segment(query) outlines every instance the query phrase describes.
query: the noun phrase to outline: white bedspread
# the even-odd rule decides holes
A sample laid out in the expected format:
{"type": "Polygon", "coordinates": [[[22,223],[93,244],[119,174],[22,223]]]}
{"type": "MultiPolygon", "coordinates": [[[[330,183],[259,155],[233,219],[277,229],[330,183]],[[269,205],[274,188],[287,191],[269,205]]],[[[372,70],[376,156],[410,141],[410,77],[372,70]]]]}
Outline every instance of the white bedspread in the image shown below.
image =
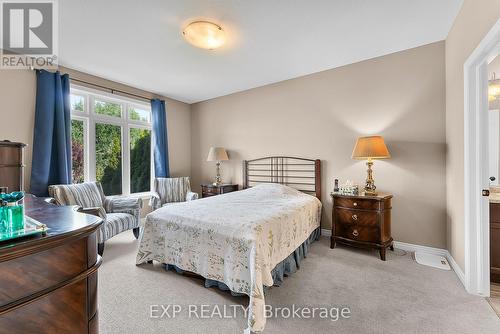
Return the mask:
{"type": "Polygon", "coordinates": [[[247,331],[263,331],[265,324],[264,308],[265,304],[263,286],[273,286],[271,270],[303,243],[314,230],[320,226],[321,202],[316,198],[286,186],[275,184],[262,184],[252,188],[244,190],[193,201],[173,204],[159,209],[148,215],[139,248],[136,263],[140,264],[152,260],[175,265],[184,270],[196,273],[206,278],[223,282],[233,291],[247,294],[250,298],[247,331]]]}

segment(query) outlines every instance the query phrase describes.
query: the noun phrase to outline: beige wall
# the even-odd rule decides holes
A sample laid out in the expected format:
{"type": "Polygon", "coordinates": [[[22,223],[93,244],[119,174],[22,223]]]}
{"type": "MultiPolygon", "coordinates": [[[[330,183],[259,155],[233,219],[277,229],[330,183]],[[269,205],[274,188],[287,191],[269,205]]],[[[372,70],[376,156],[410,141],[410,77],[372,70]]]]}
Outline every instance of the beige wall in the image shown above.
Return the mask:
{"type": "Polygon", "coordinates": [[[446,40],[446,116],[447,170],[446,174],[447,180],[447,247],[454,258],[461,268],[465,269],[464,248],[465,244],[464,225],[464,118],[464,81],[463,66],[468,57],[494,24],[500,18],[500,0],[465,0],[461,9],[446,40]]]}
{"type": "MultiPolygon", "coordinates": [[[[0,70],[0,140],[5,139],[27,143],[26,155],[25,188],[29,190],[29,185],[31,169],[31,155],[33,140],[34,114],[36,89],[36,79],[34,71],[22,70],[0,70]]],[[[191,148],[190,125],[190,105],[172,99],[161,97],[166,100],[170,170],[173,176],[190,175],[191,161],[190,152],[191,148]]],[[[150,93],[142,91],[126,86],[65,68],[60,71],[69,73],[71,78],[76,78],[115,89],[150,97],[155,97],[150,93]]]]}
{"type": "Polygon", "coordinates": [[[34,112],[36,89],[36,80],[34,71],[24,70],[0,70],[0,140],[8,140],[25,143],[29,145],[25,151],[25,189],[29,189],[30,180],[32,151],[34,120],[34,112]]]}
{"type": "Polygon", "coordinates": [[[194,185],[211,180],[214,174],[214,164],[205,161],[210,146],[223,146],[229,150],[231,161],[223,163],[223,179],[241,184],[241,160],[271,155],[290,155],[321,159],[323,163],[323,226],[331,227],[331,200],[328,194],[333,190],[333,178],[352,179],[362,184],[365,177],[365,162],[351,161],[350,157],[357,135],[379,134],[385,137],[393,159],[375,162],[375,181],[380,190],[393,192],[393,237],[399,241],[444,248],[446,244],[445,169],[445,85],[444,41],[295,79],[206,101],[192,105],[192,176],[194,185]]]}

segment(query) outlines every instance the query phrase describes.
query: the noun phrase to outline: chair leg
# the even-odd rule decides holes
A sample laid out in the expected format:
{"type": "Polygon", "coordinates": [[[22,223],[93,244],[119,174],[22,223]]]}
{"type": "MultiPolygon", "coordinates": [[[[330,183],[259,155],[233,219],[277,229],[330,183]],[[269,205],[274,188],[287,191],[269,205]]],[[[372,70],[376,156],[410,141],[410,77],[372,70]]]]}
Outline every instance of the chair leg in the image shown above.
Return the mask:
{"type": "Polygon", "coordinates": [[[100,243],[98,245],[98,250],[97,250],[99,255],[102,256],[104,251],[104,242],[100,243]]]}
{"type": "Polygon", "coordinates": [[[140,234],[140,227],[135,228],[133,229],[133,233],[136,239],[138,239],[140,234]]]}

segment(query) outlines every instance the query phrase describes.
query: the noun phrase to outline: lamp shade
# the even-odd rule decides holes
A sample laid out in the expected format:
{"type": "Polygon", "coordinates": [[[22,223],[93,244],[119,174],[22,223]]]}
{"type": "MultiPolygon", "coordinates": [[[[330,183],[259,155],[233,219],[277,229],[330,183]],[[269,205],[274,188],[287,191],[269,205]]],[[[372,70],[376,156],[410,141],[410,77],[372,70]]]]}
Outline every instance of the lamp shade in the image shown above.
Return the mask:
{"type": "Polygon", "coordinates": [[[385,159],[390,158],[390,154],[385,144],[384,140],[382,136],[370,136],[368,137],[360,137],[358,138],[352,154],[352,158],[361,160],[378,159],[385,159]]]}
{"type": "Polygon", "coordinates": [[[228,154],[227,153],[225,149],[221,147],[211,147],[207,158],[207,161],[224,161],[229,160],[228,154]]]}

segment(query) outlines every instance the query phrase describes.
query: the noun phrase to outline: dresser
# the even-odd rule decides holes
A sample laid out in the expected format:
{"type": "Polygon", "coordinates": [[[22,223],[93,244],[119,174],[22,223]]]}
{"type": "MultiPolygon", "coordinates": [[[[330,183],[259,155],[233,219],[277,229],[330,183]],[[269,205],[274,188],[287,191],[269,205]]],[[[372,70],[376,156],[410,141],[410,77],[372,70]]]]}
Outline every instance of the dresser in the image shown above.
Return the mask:
{"type": "Polygon", "coordinates": [[[494,202],[490,202],[490,266],[490,281],[496,283],[500,283],[500,203],[494,202]]]}
{"type": "Polygon", "coordinates": [[[386,261],[386,250],[389,246],[393,251],[393,239],[391,236],[391,200],[393,195],[381,193],[376,196],[352,196],[336,194],[331,195],[333,199],[332,224],[331,248],[334,249],[337,242],[351,246],[367,248],[373,248],[379,250],[381,260],[386,261]]]}
{"type": "Polygon", "coordinates": [[[4,192],[22,191],[24,182],[23,178],[24,160],[24,148],[26,145],[22,143],[11,142],[6,140],[0,141],[0,187],[4,187],[9,188],[4,192]]]}
{"type": "Polygon", "coordinates": [[[238,185],[236,184],[223,184],[219,185],[207,184],[203,184],[201,185],[202,193],[202,198],[204,198],[212,196],[231,192],[236,191],[238,191],[238,185]]]}
{"type": "Polygon", "coordinates": [[[49,333],[94,334],[99,332],[97,300],[98,269],[101,263],[101,258],[97,253],[96,233],[103,221],[98,217],[76,212],[74,207],[48,204],[43,199],[27,195],[24,201],[26,215],[46,225],[49,230],[43,235],[0,242],[0,333],[49,333]]]}

